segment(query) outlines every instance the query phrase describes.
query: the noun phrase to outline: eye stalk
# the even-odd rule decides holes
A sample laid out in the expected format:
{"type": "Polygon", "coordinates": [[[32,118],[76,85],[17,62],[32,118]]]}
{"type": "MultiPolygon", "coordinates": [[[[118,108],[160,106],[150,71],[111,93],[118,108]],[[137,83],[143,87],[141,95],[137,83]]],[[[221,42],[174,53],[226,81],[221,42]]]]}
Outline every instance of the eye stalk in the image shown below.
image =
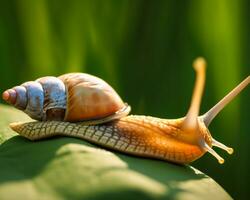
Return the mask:
{"type": "Polygon", "coordinates": [[[204,58],[200,57],[194,61],[193,66],[196,72],[196,80],[193,94],[190,107],[184,121],[182,126],[182,130],[184,130],[187,132],[192,132],[197,130],[198,128],[198,119],[200,106],[203,92],[205,83],[205,78],[206,62],[204,58]]]}
{"type": "Polygon", "coordinates": [[[222,99],[213,107],[207,112],[203,115],[201,117],[206,125],[208,127],[213,119],[214,119],[221,110],[237,96],[245,87],[249,85],[250,81],[250,76],[249,76],[246,78],[239,84],[230,92],[222,99]]]}
{"type": "Polygon", "coordinates": [[[250,82],[250,75],[244,80],[212,108],[202,116],[199,116],[199,111],[203,92],[205,83],[205,76],[206,62],[204,58],[199,57],[194,61],[193,66],[196,72],[196,80],[190,107],[186,116],[183,121],[181,126],[181,130],[187,134],[186,136],[189,140],[198,141],[200,146],[203,150],[208,152],[213,155],[217,159],[220,164],[224,164],[224,159],[217,154],[212,148],[212,146],[218,147],[226,151],[230,154],[233,154],[233,149],[217,141],[211,137],[207,128],[211,122],[220,111],[240,93],[250,82]],[[203,127],[208,133],[211,138],[211,142],[206,142],[204,137],[201,136],[205,133],[202,134],[199,127],[203,127]]]}

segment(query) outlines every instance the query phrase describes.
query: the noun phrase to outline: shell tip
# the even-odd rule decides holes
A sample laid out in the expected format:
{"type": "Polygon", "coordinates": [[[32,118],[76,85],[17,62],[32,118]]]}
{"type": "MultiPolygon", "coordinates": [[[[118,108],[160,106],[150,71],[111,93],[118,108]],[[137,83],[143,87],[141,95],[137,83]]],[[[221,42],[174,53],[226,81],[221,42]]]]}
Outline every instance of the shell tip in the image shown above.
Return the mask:
{"type": "Polygon", "coordinates": [[[2,99],[11,104],[15,104],[16,102],[17,94],[15,90],[13,89],[9,89],[5,91],[2,93],[2,99]]]}
{"type": "Polygon", "coordinates": [[[6,91],[2,93],[2,99],[6,101],[8,101],[10,96],[9,92],[7,91],[6,91]]]}

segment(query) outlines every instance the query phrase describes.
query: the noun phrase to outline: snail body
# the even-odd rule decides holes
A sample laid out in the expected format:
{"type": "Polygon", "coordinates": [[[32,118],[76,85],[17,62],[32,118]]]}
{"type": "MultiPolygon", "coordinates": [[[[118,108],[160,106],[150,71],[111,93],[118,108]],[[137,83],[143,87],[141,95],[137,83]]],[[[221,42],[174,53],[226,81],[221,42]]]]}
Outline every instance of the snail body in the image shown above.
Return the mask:
{"type": "MultiPolygon", "coordinates": [[[[196,144],[187,142],[181,140],[182,131],[178,128],[178,124],[182,122],[184,119],[174,120],[167,120],[154,117],[135,115],[130,115],[111,122],[97,125],[86,125],[86,122],[80,122],[76,123],[52,121],[44,122],[15,123],[11,124],[11,128],[23,136],[31,140],[38,140],[48,138],[55,136],[70,136],[77,137],[113,150],[124,152],[128,154],[165,160],[177,163],[190,163],[203,155],[206,151],[201,148],[196,144]]],[[[211,144],[211,136],[205,135],[208,144],[211,144]]]]}
{"type": "Polygon", "coordinates": [[[199,57],[194,63],[194,67],[197,73],[197,77],[190,107],[186,116],[178,119],[162,119],[154,117],[135,115],[128,115],[130,111],[130,106],[123,102],[117,93],[104,81],[96,77],[87,74],[79,73],[66,74],[58,77],[44,77],[32,82],[27,82],[21,85],[5,91],[2,98],[17,108],[22,110],[32,118],[39,121],[25,123],[21,122],[11,123],[10,127],[19,134],[31,140],[37,140],[60,135],[80,138],[99,145],[122,152],[138,156],[154,158],[170,161],[175,163],[184,164],[189,163],[199,158],[207,152],[216,157],[220,164],[225,161],[211,148],[214,146],[224,149],[230,154],[233,153],[233,149],[215,140],[211,135],[207,128],[215,116],[233,99],[250,83],[250,78],[249,76],[213,107],[208,112],[203,115],[199,116],[199,109],[205,81],[205,60],[199,57]]]}

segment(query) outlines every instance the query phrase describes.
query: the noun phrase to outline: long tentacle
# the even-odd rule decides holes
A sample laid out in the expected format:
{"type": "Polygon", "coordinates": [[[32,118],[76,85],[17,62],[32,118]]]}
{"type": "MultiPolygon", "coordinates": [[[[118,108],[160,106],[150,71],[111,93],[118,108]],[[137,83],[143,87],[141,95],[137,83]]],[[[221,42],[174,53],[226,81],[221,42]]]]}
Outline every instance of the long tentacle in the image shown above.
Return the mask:
{"type": "Polygon", "coordinates": [[[201,101],[205,83],[205,73],[206,63],[204,59],[202,58],[197,58],[194,62],[193,66],[195,70],[197,75],[193,94],[190,107],[187,114],[182,126],[182,128],[183,130],[192,132],[196,130],[198,126],[198,118],[201,101]]]}
{"type": "Polygon", "coordinates": [[[245,88],[249,85],[250,81],[250,76],[249,76],[246,78],[230,92],[214,106],[207,112],[201,117],[206,125],[208,127],[211,122],[222,109],[229,103],[245,88]]]}

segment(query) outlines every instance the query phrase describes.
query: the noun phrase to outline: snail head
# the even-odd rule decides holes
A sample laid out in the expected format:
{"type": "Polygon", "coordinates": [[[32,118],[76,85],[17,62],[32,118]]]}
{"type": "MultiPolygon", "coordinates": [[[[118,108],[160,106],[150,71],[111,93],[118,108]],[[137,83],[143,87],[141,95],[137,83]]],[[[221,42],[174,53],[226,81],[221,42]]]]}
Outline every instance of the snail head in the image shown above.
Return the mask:
{"type": "Polygon", "coordinates": [[[250,83],[250,75],[245,79],[229,93],[213,107],[207,112],[199,117],[199,112],[201,100],[204,88],[205,82],[205,77],[206,61],[201,57],[194,60],[193,66],[196,72],[196,80],[190,107],[186,115],[181,122],[180,127],[181,131],[186,134],[183,134],[184,139],[188,142],[194,143],[198,144],[203,151],[208,152],[213,155],[217,159],[220,164],[224,163],[224,159],[215,152],[212,148],[214,146],[218,147],[226,151],[230,154],[234,153],[233,152],[233,148],[228,147],[214,139],[209,132],[208,127],[217,114],[230,102],[250,83]]]}

